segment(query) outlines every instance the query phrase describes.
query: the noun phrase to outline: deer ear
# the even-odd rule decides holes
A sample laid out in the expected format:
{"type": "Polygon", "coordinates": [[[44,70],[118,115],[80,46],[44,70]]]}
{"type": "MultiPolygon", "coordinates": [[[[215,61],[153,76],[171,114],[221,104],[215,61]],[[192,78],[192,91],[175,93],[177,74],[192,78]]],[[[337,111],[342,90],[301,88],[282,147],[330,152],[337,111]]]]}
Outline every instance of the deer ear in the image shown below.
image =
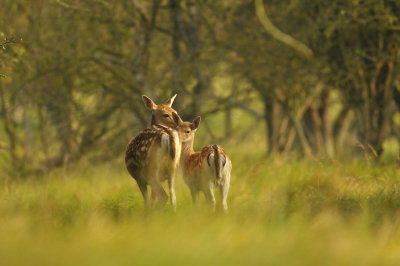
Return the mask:
{"type": "Polygon", "coordinates": [[[173,112],[172,113],[172,117],[174,121],[177,126],[181,125],[183,122],[182,120],[177,113],[173,112]]]}
{"type": "Polygon", "coordinates": [[[173,103],[175,98],[177,95],[176,93],[175,95],[171,97],[168,101],[165,102],[165,105],[169,105],[167,106],[171,107],[173,103]]]}
{"type": "Polygon", "coordinates": [[[142,99],[146,108],[150,111],[154,111],[155,110],[157,105],[148,97],[146,95],[142,95],[142,99]]]}
{"type": "Polygon", "coordinates": [[[201,119],[201,118],[202,117],[198,116],[193,120],[191,127],[192,130],[196,130],[199,126],[201,119]]]}

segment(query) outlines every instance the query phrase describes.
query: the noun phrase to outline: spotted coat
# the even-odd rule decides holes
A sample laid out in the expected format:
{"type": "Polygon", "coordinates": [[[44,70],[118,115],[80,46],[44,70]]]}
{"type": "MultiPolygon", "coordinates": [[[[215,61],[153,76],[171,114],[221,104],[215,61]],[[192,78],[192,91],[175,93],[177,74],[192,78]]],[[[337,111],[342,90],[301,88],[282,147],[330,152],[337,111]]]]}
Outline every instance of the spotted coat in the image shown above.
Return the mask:
{"type": "Polygon", "coordinates": [[[169,155],[168,157],[173,161],[179,161],[180,151],[181,150],[177,151],[177,146],[172,144],[175,144],[179,139],[177,140],[173,130],[167,127],[160,125],[154,125],[142,131],[133,138],[131,140],[126,148],[125,159],[126,166],[133,178],[138,179],[139,177],[137,172],[143,169],[151,166],[151,157],[155,154],[156,150],[161,148],[165,150],[169,155]]]}

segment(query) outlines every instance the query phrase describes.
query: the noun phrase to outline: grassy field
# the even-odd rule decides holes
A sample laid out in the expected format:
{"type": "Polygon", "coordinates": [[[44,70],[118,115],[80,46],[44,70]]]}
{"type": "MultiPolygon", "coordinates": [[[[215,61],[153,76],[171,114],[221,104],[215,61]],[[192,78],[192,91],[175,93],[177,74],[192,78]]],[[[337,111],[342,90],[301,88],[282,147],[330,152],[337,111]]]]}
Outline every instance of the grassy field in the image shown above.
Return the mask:
{"type": "Polygon", "coordinates": [[[320,159],[300,160],[284,158],[267,159],[250,147],[246,150],[232,148],[226,147],[231,154],[234,167],[229,200],[230,214],[212,213],[204,203],[200,208],[193,208],[188,191],[180,177],[177,186],[178,209],[176,214],[172,213],[169,205],[164,209],[146,212],[137,186],[127,173],[121,159],[96,166],[84,161],[69,168],[58,169],[40,177],[6,183],[2,182],[0,189],[0,265],[7,265],[216,265],[391,265],[400,263],[400,190],[400,170],[394,165],[379,164],[374,166],[361,159],[344,162],[320,159]]]}

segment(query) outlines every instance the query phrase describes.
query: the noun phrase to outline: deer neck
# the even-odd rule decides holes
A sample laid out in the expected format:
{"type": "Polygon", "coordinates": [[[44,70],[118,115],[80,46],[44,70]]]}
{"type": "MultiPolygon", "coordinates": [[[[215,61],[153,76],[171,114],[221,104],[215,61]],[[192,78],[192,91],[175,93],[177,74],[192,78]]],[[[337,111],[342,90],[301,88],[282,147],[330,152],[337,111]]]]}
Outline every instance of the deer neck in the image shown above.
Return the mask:
{"type": "Polygon", "coordinates": [[[184,161],[192,154],[194,153],[193,147],[194,139],[194,135],[190,140],[183,142],[182,143],[181,159],[184,161]]]}

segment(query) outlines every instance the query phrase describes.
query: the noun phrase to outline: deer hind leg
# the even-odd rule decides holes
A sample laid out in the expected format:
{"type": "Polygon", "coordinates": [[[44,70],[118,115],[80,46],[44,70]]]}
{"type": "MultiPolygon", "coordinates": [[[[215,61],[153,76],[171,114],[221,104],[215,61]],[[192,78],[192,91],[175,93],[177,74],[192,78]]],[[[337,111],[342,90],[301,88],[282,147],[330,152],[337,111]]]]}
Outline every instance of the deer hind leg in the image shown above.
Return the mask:
{"type": "Polygon", "coordinates": [[[154,207],[156,203],[157,196],[153,188],[151,191],[151,195],[150,204],[153,208],[154,207]]]}
{"type": "Polygon", "coordinates": [[[204,191],[205,197],[208,202],[212,204],[212,210],[215,211],[216,209],[216,202],[214,192],[214,185],[211,181],[208,185],[208,186],[204,191]]]}
{"type": "Polygon", "coordinates": [[[220,184],[221,200],[221,204],[225,213],[229,212],[228,211],[227,198],[229,190],[230,185],[229,182],[224,182],[221,186],[220,184]]]}
{"type": "Polygon", "coordinates": [[[157,201],[157,205],[160,206],[164,206],[166,202],[168,197],[161,184],[158,180],[153,181],[155,182],[151,182],[151,184],[152,192],[156,195],[154,196],[158,199],[157,201]]]}
{"type": "Polygon", "coordinates": [[[142,194],[144,201],[146,209],[147,208],[151,207],[149,205],[149,199],[147,185],[145,183],[138,181],[137,182],[137,183],[142,194]]]}

